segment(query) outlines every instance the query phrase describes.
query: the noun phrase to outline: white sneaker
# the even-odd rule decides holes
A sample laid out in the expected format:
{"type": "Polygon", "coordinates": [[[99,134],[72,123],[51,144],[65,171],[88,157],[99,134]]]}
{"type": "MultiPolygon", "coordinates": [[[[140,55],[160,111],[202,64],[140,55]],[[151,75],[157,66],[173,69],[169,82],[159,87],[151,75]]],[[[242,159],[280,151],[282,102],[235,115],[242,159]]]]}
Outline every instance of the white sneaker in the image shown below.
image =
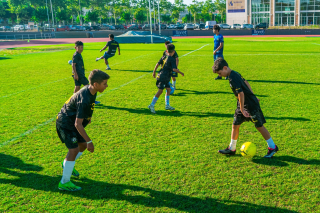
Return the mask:
{"type": "Polygon", "coordinates": [[[150,109],[151,113],[154,113],[155,115],[156,112],[153,105],[149,105],[148,108],[150,109]]]}
{"type": "Polygon", "coordinates": [[[96,61],[99,61],[100,59],[101,58],[96,58],[96,61]]]}
{"type": "Polygon", "coordinates": [[[107,67],[106,70],[111,70],[111,68],[109,67],[107,67]]]}
{"type": "Polygon", "coordinates": [[[166,110],[171,110],[172,111],[176,109],[172,107],[173,106],[167,105],[165,107],[166,110]]]}

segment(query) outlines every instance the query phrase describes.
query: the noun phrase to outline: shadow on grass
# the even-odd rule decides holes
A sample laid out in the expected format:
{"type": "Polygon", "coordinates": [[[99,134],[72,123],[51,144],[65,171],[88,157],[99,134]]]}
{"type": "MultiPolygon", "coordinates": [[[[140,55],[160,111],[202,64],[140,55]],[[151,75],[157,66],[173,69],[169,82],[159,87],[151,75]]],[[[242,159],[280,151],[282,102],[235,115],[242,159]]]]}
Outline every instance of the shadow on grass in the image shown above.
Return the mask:
{"type": "MultiPolygon", "coordinates": [[[[48,192],[56,192],[58,197],[60,193],[70,195],[81,199],[83,198],[91,200],[101,200],[105,202],[109,200],[125,201],[135,205],[139,205],[151,208],[170,208],[178,211],[191,212],[269,212],[294,213],[297,212],[286,209],[259,205],[243,202],[210,198],[211,197],[200,198],[171,193],[172,192],[154,190],[150,188],[124,184],[115,184],[83,178],[72,181],[77,185],[81,186],[83,190],[75,192],[58,191],[58,184],[62,177],[42,175],[31,171],[38,171],[42,169],[41,167],[29,164],[24,164],[20,159],[9,155],[1,154],[0,157],[0,162],[6,162],[0,165],[0,172],[17,177],[14,179],[0,179],[0,184],[7,184],[11,186],[13,185],[17,187],[26,188],[48,192]],[[12,171],[11,168],[19,169],[22,171],[29,171],[29,172],[12,171]]],[[[59,163],[57,161],[57,169],[59,163]]]]}
{"type": "Polygon", "coordinates": [[[5,60],[10,59],[12,58],[6,57],[0,57],[0,60],[5,60]]]}
{"type": "Polygon", "coordinates": [[[268,83],[279,83],[294,84],[298,84],[313,85],[320,85],[319,83],[314,83],[304,82],[288,81],[282,81],[266,80],[246,80],[249,82],[253,82],[268,83]]]}
{"type": "MultiPolygon", "coordinates": [[[[180,91],[173,94],[175,96],[179,96],[194,95],[192,94],[199,95],[216,94],[230,94],[234,95],[233,94],[232,92],[214,91],[200,91],[190,90],[182,89],[178,89],[175,91],[180,91]],[[182,91],[184,92],[179,92],[182,91]]],[[[257,95],[255,96],[262,97],[267,97],[269,96],[263,95],[257,95]]]]}
{"type": "MultiPolygon", "coordinates": [[[[159,105],[154,109],[156,110],[156,114],[154,115],[161,115],[178,117],[185,116],[204,117],[222,117],[233,118],[233,114],[216,113],[204,112],[206,113],[196,112],[184,112],[186,111],[181,112],[176,110],[174,111],[169,111],[163,110],[164,108],[159,105]]],[[[106,106],[102,104],[100,104],[95,106],[96,109],[107,109],[118,110],[127,111],[131,113],[143,114],[150,115],[152,114],[148,108],[130,108],[120,107],[110,106],[106,106]]],[[[309,119],[298,117],[270,117],[266,116],[265,118],[267,119],[280,120],[287,120],[306,121],[312,121],[309,119]]]]}
{"type": "Polygon", "coordinates": [[[152,70],[130,70],[116,69],[111,69],[113,70],[125,72],[146,72],[149,73],[147,72],[152,73],[152,70]]]}
{"type": "Polygon", "coordinates": [[[274,157],[270,159],[264,158],[255,158],[251,160],[255,163],[271,166],[277,166],[282,167],[290,165],[286,162],[297,163],[295,164],[306,165],[320,165],[320,160],[313,159],[311,160],[307,160],[290,156],[274,156],[274,157]]]}

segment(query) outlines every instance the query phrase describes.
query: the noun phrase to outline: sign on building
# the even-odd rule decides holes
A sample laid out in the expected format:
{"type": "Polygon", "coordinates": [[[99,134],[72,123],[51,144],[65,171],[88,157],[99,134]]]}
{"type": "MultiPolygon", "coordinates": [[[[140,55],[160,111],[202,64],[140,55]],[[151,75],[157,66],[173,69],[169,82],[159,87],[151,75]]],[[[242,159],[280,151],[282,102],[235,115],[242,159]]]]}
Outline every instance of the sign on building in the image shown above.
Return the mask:
{"type": "Polygon", "coordinates": [[[173,32],[173,36],[188,36],[188,31],[186,30],[174,30],[173,32]]]}
{"type": "Polygon", "coordinates": [[[265,35],[265,30],[252,30],[252,35],[265,35]]]}
{"type": "Polygon", "coordinates": [[[228,13],[245,13],[245,8],[246,4],[245,0],[227,0],[228,6],[228,13]]]}

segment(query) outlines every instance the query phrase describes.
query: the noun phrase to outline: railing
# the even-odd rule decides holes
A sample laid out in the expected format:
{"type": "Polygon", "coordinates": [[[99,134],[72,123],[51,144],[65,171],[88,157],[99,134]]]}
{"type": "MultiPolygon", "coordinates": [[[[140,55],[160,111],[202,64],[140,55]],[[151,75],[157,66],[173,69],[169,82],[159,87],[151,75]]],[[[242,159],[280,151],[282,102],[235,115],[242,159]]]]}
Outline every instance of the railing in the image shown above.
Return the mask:
{"type": "Polygon", "coordinates": [[[6,35],[0,36],[0,40],[18,40],[41,39],[50,39],[55,38],[55,34],[53,33],[42,33],[40,34],[20,34],[14,35],[16,34],[6,35]]]}

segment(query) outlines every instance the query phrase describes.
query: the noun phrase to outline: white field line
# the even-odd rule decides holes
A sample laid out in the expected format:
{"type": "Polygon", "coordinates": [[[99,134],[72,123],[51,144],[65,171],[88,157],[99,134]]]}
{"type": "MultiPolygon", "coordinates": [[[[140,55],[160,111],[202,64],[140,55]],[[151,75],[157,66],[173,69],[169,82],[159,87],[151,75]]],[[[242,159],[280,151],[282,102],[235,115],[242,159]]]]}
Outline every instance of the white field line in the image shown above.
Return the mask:
{"type": "MultiPolygon", "coordinates": [[[[31,129],[23,133],[8,140],[0,144],[0,148],[1,147],[10,143],[20,138],[30,134],[34,131],[35,131],[41,127],[46,125],[52,122],[57,117],[55,117],[48,120],[43,123],[37,125],[31,129]]],[[[97,96],[98,98],[109,92],[117,90],[133,82],[138,80],[151,73],[152,71],[148,73],[147,73],[136,78],[120,86],[110,90],[108,90],[105,92],[97,96]]],[[[198,49],[188,53],[180,57],[183,57],[188,55],[191,53],[201,49],[210,44],[207,44],[198,49]]],[[[140,55],[139,57],[141,57],[140,55]]],[[[132,58],[131,60],[133,60],[132,58]]]]}
{"type": "Polygon", "coordinates": [[[319,45],[320,45],[320,44],[314,43],[312,44],[319,45]]]}
{"type": "MultiPolygon", "coordinates": [[[[71,77],[66,77],[68,78],[65,78],[54,81],[40,85],[36,87],[31,88],[24,90],[18,91],[20,92],[13,93],[3,96],[0,97],[0,99],[9,97],[15,95],[28,91],[32,90],[45,86],[55,83],[69,79],[71,79],[71,77]]],[[[152,54],[148,54],[140,56],[139,56],[132,59],[131,59],[124,61],[123,61],[119,63],[113,64],[114,65],[125,63],[129,61],[134,60],[141,57],[149,55],[150,55],[152,54]]]]}

